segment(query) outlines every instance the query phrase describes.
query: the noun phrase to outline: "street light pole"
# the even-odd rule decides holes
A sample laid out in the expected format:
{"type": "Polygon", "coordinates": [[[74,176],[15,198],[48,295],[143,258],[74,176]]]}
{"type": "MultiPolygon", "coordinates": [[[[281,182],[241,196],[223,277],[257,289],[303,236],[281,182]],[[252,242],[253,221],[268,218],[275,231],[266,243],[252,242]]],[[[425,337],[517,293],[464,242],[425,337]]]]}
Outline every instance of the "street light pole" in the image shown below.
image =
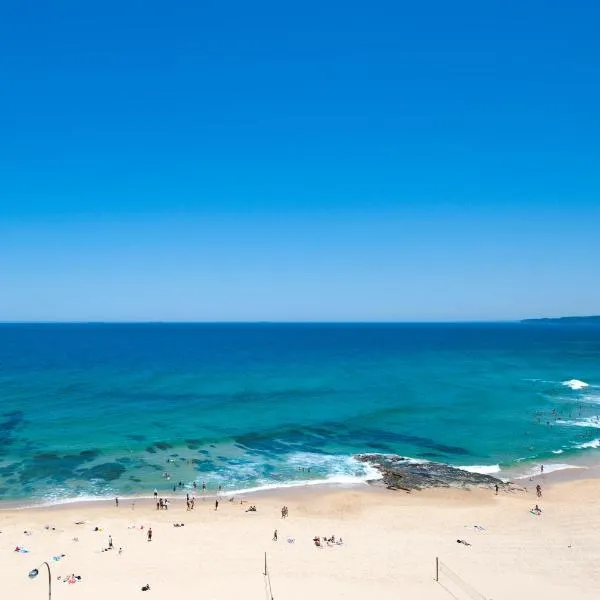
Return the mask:
{"type": "MultiPolygon", "coordinates": [[[[51,600],[51,584],[52,580],[51,575],[51,571],[50,566],[48,562],[44,561],[42,564],[46,566],[48,571],[48,600],[51,600]]],[[[34,569],[29,572],[29,577],[32,578],[36,578],[39,573],[38,569],[34,569]]]]}

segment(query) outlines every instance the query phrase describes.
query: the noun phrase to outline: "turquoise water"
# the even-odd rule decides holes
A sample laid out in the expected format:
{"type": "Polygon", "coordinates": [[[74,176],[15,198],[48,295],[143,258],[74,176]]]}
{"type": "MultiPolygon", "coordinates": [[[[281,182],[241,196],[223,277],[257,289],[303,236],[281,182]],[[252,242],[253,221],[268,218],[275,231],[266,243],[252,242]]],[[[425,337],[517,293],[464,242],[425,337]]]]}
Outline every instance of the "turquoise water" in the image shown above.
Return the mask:
{"type": "Polygon", "coordinates": [[[600,452],[600,327],[591,325],[517,324],[404,325],[372,324],[209,324],[81,325],[0,325],[0,496],[5,500],[59,501],[77,497],[149,494],[155,487],[166,492],[181,480],[183,494],[194,483],[230,490],[287,485],[303,482],[364,480],[373,474],[351,457],[357,453],[382,452],[513,475],[526,473],[542,461],[548,470],[600,452]]]}

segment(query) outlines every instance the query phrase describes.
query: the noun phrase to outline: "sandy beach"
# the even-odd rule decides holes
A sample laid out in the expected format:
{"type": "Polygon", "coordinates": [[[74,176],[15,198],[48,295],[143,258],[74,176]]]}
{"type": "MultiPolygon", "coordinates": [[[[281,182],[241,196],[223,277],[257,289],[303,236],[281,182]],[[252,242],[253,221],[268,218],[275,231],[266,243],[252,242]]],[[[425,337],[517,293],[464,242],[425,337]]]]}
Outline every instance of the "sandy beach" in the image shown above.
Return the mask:
{"type": "Polygon", "coordinates": [[[274,599],[303,599],[317,594],[328,598],[409,597],[427,599],[462,598],[484,597],[496,600],[528,598],[595,598],[600,580],[600,518],[600,479],[552,483],[544,480],[543,498],[536,498],[534,482],[527,482],[528,491],[513,491],[433,489],[409,494],[364,486],[342,489],[316,488],[256,494],[232,501],[221,497],[217,511],[213,499],[198,499],[194,510],[187,511],[185,498],[173,498],[168,510],[157,510],[153,500],[120,501],[118,509],[113,502],[94,502],[28,509],[0,510],[0,547],[3,558],[2,597],[44,598],[48,592],[46,566],[41,566],[38,578],[30,579],[27,572],[47,561],[51,564],[53,599],[129,598],[141,594],[159,600],[188,595],[217,600],[237,597],[263,599],[271,597],[263,572],[265,551],[274,599]],[[315,545],[313,537],[342,539],[344,543],[315,545]],[[439,584],[435,580],[435,556],[439,556],[443,566],[439,584]],[[446,573],[448,567],[472,587],[470,591],[446,573]],[[543,511],[539,517],[528,510],[537,503],[543,511]],[[73,574],[82,577],[71,584],[62,580],[73,574]],[[281,506],[289,506],[289,517],[282,520],[281,506]],[[105,551],[111,535],[114,549],[105,551]],[[151,526],[153,535],[149,543],[147,531],[151,526]],[[245,512],[254,504],[257,512],[245,512]],[[150,591],[140,590],[149,583],[150,591]]]}

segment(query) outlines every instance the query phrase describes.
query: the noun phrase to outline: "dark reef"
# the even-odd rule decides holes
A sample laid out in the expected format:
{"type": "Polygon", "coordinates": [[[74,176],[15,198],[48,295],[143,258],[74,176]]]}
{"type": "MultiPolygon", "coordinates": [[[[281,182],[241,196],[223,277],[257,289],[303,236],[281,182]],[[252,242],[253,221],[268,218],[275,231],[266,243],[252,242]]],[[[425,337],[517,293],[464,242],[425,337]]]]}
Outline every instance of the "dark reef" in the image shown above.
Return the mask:
{"type": "Polygon", "coordinates": [[[368,463],[382,473],[383,479],[370,482],[376,485],[383,485],[389,489],[409,491],[437,487],[473,487],[494,488],[495,484],[502,488],[509,488],[508,484],[492,476],[465,471],[445,464],[432,462],[420,463],[415,463],[403,457],[395,455],[367,454],[359,454],[355,458],[361,462],[368,463]]]}

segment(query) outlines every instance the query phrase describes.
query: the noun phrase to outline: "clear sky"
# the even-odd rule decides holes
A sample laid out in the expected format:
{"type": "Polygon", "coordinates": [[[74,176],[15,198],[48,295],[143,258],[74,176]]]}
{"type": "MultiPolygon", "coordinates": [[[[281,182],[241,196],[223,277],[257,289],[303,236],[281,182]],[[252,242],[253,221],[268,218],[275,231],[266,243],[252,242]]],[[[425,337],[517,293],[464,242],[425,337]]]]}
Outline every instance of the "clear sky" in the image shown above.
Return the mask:
{"type": "Polygon", "coordinates": [[[152,0],[93,3],[69,0],[53,2],[3,2],[0,12],[0,320],[414,320],[509,319],[529,316],[600,313],[600,5],[593,0],[365,2],[156,2],[152,0]]]}

